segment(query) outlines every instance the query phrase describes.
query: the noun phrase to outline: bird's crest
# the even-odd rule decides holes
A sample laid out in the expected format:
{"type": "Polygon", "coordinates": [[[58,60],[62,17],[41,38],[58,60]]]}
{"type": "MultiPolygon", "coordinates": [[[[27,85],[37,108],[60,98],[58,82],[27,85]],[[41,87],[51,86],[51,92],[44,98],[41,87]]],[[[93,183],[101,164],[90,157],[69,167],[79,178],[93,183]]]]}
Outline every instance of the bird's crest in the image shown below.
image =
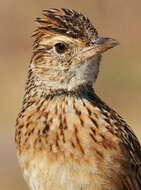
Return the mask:
{"type": "Polygon", "coordinates": [[[36,41],[35,39],[36,42],[46,35],[47,36],[49,36],[58,33],[72,37],[77,39],[81,39],[87,42],[89,42],[92,37],[96,38],[98,37],[98,33],[94,27],[91,23],[89,19],[81,14],[73,10],[61,8],[62,9],[56,9],[52,8],[43,11],[44,18],[37,18],[36,20],[38,24],[38,27],[36,31],[34,32],[33,37],[35,37],[36,41]]]}

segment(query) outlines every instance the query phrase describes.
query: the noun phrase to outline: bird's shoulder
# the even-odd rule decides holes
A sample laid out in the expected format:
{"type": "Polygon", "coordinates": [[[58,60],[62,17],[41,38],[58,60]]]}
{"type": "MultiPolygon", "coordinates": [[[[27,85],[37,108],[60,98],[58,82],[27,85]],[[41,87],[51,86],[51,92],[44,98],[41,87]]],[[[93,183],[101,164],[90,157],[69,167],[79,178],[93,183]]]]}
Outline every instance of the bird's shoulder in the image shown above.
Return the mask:
{"type": "Polygon", "coordinates": [[[125,167],[129,168],[128,169],[128,171],[127,176],[124,176],[123,183],[125,185],[125,189],[133,189],[137,190],[141,188],[141,147],[140,143],[133,130],[117,112],[111,108],[104,102],[94,93],[93,94],[89,94],[89,100],[93,106],[95,106],[99,108],[101,112],[105,117],[105,121],[112,127],[108,130],[115,135],[120,139],[120,147],[123,153],[125,161],[125,167]]]}

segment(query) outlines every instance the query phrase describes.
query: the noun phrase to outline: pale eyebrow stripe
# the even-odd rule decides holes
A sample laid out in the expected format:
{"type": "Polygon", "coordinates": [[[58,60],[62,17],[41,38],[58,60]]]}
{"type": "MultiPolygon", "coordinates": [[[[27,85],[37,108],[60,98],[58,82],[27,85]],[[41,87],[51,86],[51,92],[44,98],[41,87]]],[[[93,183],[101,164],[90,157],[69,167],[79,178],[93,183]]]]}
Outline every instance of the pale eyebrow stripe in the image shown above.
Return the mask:
{"type": "Polygon", "coordinates": [[[78,44],[78,45],[82,44],[81,45],[85,46],[83,45],[84,43],[84,42],[80,40],[69,37],[62,35],[56,35],[48,39],[41,40],[40,45],[46,45],[50,46],[51,44],[51,46],[55,44],[52,42],[56,42],[54,43],[58,42],[62,42],[63,41],[67,43],[68,42],[72,42],[73,39],[73,42],[78,44]]]}

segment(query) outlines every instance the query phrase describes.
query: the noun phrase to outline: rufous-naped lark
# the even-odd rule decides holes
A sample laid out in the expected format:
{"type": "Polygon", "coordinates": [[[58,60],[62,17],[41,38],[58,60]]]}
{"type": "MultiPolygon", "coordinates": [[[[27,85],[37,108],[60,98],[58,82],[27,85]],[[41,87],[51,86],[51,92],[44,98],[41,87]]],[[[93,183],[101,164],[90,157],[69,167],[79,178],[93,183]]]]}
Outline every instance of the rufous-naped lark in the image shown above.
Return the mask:
{"type": "Polygon", "coordinates": [[[119,44],[117,41],[111,38],[104,38],[99,36],[97,31],[88,18],[79,13],[69,9],[49,9],[43,11],[44,18],[37,18],[38,27],[33,36],[35,40],[33,46],[33,55],[29,67],[28,78],[26,86],[22,109],[17,119],[15,139],[18,157],[23,173],[25,179],[31,190],[141,190],[141,147],[138,140],[131,129],[118,114],[105,104],[96,94],[93,86],[97,78],[101,59],[101,54],[119,44]]]}

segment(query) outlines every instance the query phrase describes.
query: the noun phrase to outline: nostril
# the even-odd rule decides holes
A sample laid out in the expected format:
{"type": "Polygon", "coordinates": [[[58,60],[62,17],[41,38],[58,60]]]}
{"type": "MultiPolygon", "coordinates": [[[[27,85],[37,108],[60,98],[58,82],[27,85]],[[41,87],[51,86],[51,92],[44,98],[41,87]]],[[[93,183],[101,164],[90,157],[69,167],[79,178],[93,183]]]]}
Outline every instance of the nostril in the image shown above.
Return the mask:
{"type": "Polygon", "coordinates": [[[99,38],[98,36],[94,37],[93,37],[90,42],[90,45],[94,45],[95,43],[99,38]]]}

